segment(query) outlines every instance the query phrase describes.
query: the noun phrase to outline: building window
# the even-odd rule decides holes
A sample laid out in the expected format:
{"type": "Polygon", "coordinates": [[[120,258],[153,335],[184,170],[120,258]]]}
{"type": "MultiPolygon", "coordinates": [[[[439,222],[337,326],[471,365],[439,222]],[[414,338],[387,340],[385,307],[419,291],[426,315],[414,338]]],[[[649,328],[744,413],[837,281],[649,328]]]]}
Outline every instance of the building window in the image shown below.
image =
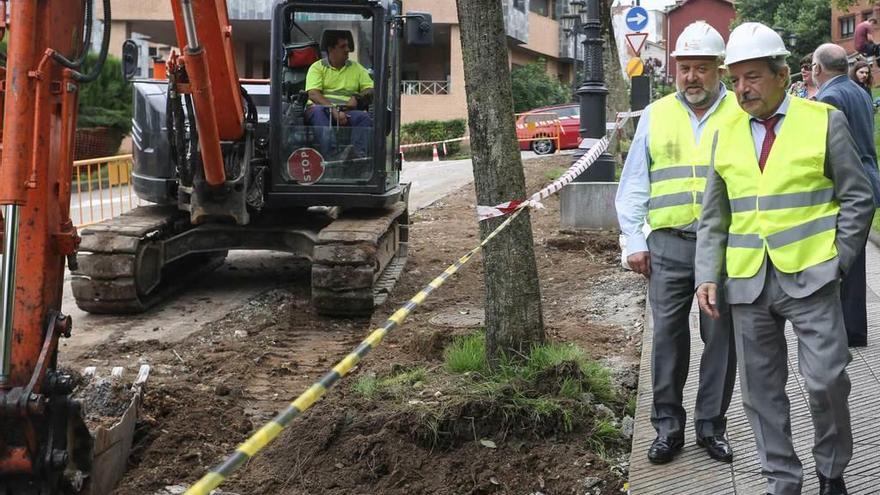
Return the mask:
{"type": "Polygon", "coordinates": [[[842,17],[839,19],[841,38],[848,38],[854,36],[855,24],[855,16],[850,16],[846,17],[842,17]]]}
{"type": "Polygon", "coordinates": [[[866,10],[862,12],[862,19],[863,21],[867,20],[871,17],[873,16],[873,10],[866,10]]]}
{"type": "Polygon", "coordinates": [[[550,0],[530,0],[529,7],[529,11],[533,12],[542,16],[549,17],[550,15],[550,0]]]}
{"type": "Polygon", "coordinates": [[[526,12],[525,1],[527,0],[513,0],[513,4],[514,8],[522,12],[526,12]]]}

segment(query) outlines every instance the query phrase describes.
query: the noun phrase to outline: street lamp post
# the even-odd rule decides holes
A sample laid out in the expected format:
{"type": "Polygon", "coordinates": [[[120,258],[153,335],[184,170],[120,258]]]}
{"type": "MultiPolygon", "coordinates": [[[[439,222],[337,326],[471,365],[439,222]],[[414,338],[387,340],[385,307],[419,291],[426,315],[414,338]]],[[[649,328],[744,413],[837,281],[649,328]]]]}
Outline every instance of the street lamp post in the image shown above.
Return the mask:
{"type": "MultiPolygon", "coordinates": [[[[584,47],[583,82],[577,93],[580,98],[580,135],[584,139],[576,155],[576,160],[606,135],[606,100],[608,92],[604,79],[603,59],[604,43],[601,32],[600,5],[599,0],[572,0],[571,5],[584,6],[578,11],[585,36],[584,47]]],[[[613,182],[615,177],[614,159],[605,151],[588,170],[575,179],[576,182],[613,182]]]]}
{"type": "MultiPolygon", "coordinates": [[[[561,16],[561,22],[566,39],[574,37],[572,60],[572,70],[571,93],[573,98],[576,94],[577,86],[579,82],[579,75],[578,66],[579,60],[578,49],[581,26],[579,14],[569,13],[561,16]]],[[[579,0],[573,0],[576,2],[579,0]]]]}

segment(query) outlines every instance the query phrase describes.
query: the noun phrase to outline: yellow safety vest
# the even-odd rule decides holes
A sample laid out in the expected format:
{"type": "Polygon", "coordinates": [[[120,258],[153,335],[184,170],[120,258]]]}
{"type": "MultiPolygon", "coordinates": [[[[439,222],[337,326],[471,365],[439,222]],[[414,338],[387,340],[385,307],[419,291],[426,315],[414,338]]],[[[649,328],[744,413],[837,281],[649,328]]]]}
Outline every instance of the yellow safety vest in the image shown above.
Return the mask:
{"type": "Polygon", "coordinates": [[[718,122],[742,111],[732,96],[725,97],[708,120],[701,134],[700,143],[695,142],[689,114],[675,94],[670,94],[651,104],[649,128],[650,176],[650,194],[648,222],[652,229],[685,227],[700,218],[703,193],[708,173],[712,139],[718,122]]]}
{"type": "Polygon", "coordinates": [[[836,220],[840,208],[833,189],[833,182],[825,176],[826,138],[831,106],[798,98],[790,98],[790,105],[762,173],[756,157],[749,116],[745,114],[739,115],[726,122],[719,136],[715,166],[717,172],[726,184],[730,205],[731,217],[726,254],[727,271],[730,278],[751,278],[759,271],[767,252],[776,269],[785,273],[796,273],[836,257],[836,220]]]}

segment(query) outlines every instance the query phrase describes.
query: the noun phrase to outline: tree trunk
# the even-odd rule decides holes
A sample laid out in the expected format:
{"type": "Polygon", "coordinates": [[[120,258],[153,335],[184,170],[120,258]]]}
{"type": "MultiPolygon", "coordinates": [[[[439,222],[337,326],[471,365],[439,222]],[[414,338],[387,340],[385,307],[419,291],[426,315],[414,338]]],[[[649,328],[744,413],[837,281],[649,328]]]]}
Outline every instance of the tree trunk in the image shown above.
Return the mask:
{"type": "MultiPolygon", "coordinates": [[[[501,0],[458,0],[457,4],[460,27],[477,204],[495,205],[505,201],[526,198],[525,181],[515,129],[507,44],[501,0]]],[[[483,256],[486,291],[486,345],[490,362],[496,362],[501,353],[511,356],[526,355],[532,346],[543,342],[545,336],[542,317],[540,294],[529,211],[525,211],[484,248],[483,256]]],[[[504,219],[498,218],[479,223],[481,239],[492,232],[504,219]]]]}

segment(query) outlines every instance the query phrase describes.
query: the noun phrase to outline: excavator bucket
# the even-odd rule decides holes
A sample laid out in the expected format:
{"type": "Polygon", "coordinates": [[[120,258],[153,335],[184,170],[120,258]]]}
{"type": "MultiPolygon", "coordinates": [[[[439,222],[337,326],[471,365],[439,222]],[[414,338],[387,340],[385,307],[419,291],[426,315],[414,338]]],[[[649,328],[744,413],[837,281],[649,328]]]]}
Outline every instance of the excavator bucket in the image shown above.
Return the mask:
{"type": "Polygon", "coordinates": [[[143,400],[145,386],[150,372],[150,365],[142,365],[133,383],[126,383],[124,375],[123,367],[114,367],[109,376],[100,376],[95,367],[87,367],[83,372],[83,380],[74,392],[72,396],[82,404],[82,415],[84,428],[76,434],[89,437],[80,439],[75,444],[91,446],[89,472],[76,471],[67,475],[73,488],[79,495],[105,495],[111,493],[126,471],[127,463],[133,441],[135,427],[143,400]]]}

